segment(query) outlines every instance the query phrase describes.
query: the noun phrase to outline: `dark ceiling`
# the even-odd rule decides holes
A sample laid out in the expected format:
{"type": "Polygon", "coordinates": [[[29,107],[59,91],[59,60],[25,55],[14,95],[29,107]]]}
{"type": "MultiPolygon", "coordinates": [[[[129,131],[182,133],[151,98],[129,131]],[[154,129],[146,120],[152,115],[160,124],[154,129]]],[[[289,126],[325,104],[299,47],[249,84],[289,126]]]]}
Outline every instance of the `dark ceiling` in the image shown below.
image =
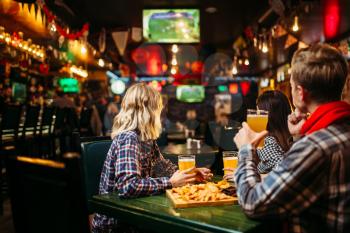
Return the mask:
{"type": "Polygon", "coordinates": [[[235,38],[242,33],[244,27],[251,24],[257,20],[269,7],[268,0],[247,0],[243,1],[229,0],[97,0],[49,0],[47,2],[50,8],[73,28],[79,28],[85,22],[89,22],[91,26],[90,32],[92,35],[99,32],[102,27],[111,30],[123,28],[129,28],[133,26],[142,27],[142,10],[145,8],[199,8],[201,13],[201,44],[211,44],[218,48],[227,48],[231,46],[235,38]],[[209,13],[205,10],[209,7],[217,8],[215,13],[209,13]]]}

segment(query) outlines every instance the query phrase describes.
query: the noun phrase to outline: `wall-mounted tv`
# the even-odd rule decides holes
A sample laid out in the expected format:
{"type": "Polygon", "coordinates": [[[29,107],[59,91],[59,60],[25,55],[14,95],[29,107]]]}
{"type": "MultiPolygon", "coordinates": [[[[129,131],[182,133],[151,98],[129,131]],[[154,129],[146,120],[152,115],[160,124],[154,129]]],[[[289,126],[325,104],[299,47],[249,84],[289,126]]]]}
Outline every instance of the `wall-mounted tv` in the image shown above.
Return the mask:
{"type": "Polygon", "coordinates": [[[64,93],[78,93],[79,91],[79,83],[77,79],[73,78],[65,77],[63,77],[59,79],[58,83],[60,87],[64,93]]]}
{"type": "Polygon", "coordinates": [[[144,39],[148,42],[159,43],[196,43],[200,42],[200,16],[199,9],[143,9],[143,35],[144,39]]]}
{"type": "Polygon", "coordinates": [[[205,90],[204,86],[198,85],[180,85],[182,86],[178,86],[176,90],[176,96],[177,100],[184,102],[191,103],[195,103],[202,102],[205,98],[205,90]]]}
{"type": "Polygon", "coordinates": [[[27,95],[27,91],[26,84],[21,83],[17,82],[13,82],[12,87],[12,95],[15,101],[20,103],[24,103],[26,99],[27,95]]]}

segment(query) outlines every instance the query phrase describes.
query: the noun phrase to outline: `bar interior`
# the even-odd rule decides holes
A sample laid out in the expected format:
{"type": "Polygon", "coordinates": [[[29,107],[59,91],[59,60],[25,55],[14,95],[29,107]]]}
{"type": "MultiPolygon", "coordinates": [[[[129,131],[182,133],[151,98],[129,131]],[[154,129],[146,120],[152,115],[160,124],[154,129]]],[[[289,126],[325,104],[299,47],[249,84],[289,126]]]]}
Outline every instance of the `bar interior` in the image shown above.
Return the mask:
{"type": "Polygon", "coordinates": [[[0,0],[0,233],[19,233],[190,232],[350,232],[350,79],[348,74],[350,57],[350,1],[346,0],[131,0],[0,0]]]}

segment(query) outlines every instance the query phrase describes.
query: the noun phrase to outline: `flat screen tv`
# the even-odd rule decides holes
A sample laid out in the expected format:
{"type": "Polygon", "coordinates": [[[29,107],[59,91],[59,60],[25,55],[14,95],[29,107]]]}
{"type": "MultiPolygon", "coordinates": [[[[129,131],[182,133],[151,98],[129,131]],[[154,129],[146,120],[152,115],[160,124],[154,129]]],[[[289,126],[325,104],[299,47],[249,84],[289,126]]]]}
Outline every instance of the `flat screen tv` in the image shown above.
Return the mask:
{"type": "Polygon", "coordinates": [[[182,86],[178,86],[176,90],[176,96],[177,100],[184,102],[191,103],[195,103],[202,102],[205,98],[205,90],[204,86],[198,85],[180,85],[182,86]]]}
{"type": "Polygon", "coordinates": [[[79,81],[74,78],[64,77],[59,79],[58,83],[60,87],[64,93],[78,93],[79,91],[79,81]]]}
{"type": "Polygon", "coordinates": [[[148,42],[159,43],[196,43],[200,42],[200,24],[199,9],[143,9],[143,35],[144,39],[148,42]]]}
{"type": "Polygon", "coordinates": [[[25,102],[27,95],[27,93],[26,84],[21,83],[17,82],[13,82],[12,87],[12,95],[15,101],[21,103],[25,102]]]}

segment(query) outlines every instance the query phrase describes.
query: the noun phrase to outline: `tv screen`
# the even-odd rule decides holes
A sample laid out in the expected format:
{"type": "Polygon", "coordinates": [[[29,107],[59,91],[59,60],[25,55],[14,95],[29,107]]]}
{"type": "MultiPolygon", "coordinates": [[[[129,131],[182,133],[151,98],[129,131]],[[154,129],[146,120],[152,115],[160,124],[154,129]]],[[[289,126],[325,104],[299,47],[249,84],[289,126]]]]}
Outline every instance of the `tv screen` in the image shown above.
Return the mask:
{"type": "Polygon", "coordinates": [[[26,84],[15,82],[13,82],[12,89],[12,95],[15,101],[18,102],[22,103],[25,102],[27,94],[26,84]]]}
{"type": "Polygon", "coordinates": [[[204,86],[196,85],[181,85],[183,86],[178,86],[176,90],[176,96],[177,100],[184,102],[191,103],[195,103],[202,102],[205,98],[205,90],[204,86]]]}
{"type": "Polygon", "coordinates": [[[200,20],[199,13],[199,9],[144,9],[143,12],[143,36],[145,40],[149,42],[160,43],[196,43],[200,41],[200,26],[199,22],[200,20]]]}
{"type": "Polygon", "coordinates": [[[64,93],[78,93],[79,91],[79,81],[74,78],[64,77],[59,79],[58,83],[60,87],[64,93]]]}
{"type": "Polygon", "coordinates": [[[228,91],[228,87],[225,85],[219,85],[217,88],[219,92],[227,92],[228,91]]]}

